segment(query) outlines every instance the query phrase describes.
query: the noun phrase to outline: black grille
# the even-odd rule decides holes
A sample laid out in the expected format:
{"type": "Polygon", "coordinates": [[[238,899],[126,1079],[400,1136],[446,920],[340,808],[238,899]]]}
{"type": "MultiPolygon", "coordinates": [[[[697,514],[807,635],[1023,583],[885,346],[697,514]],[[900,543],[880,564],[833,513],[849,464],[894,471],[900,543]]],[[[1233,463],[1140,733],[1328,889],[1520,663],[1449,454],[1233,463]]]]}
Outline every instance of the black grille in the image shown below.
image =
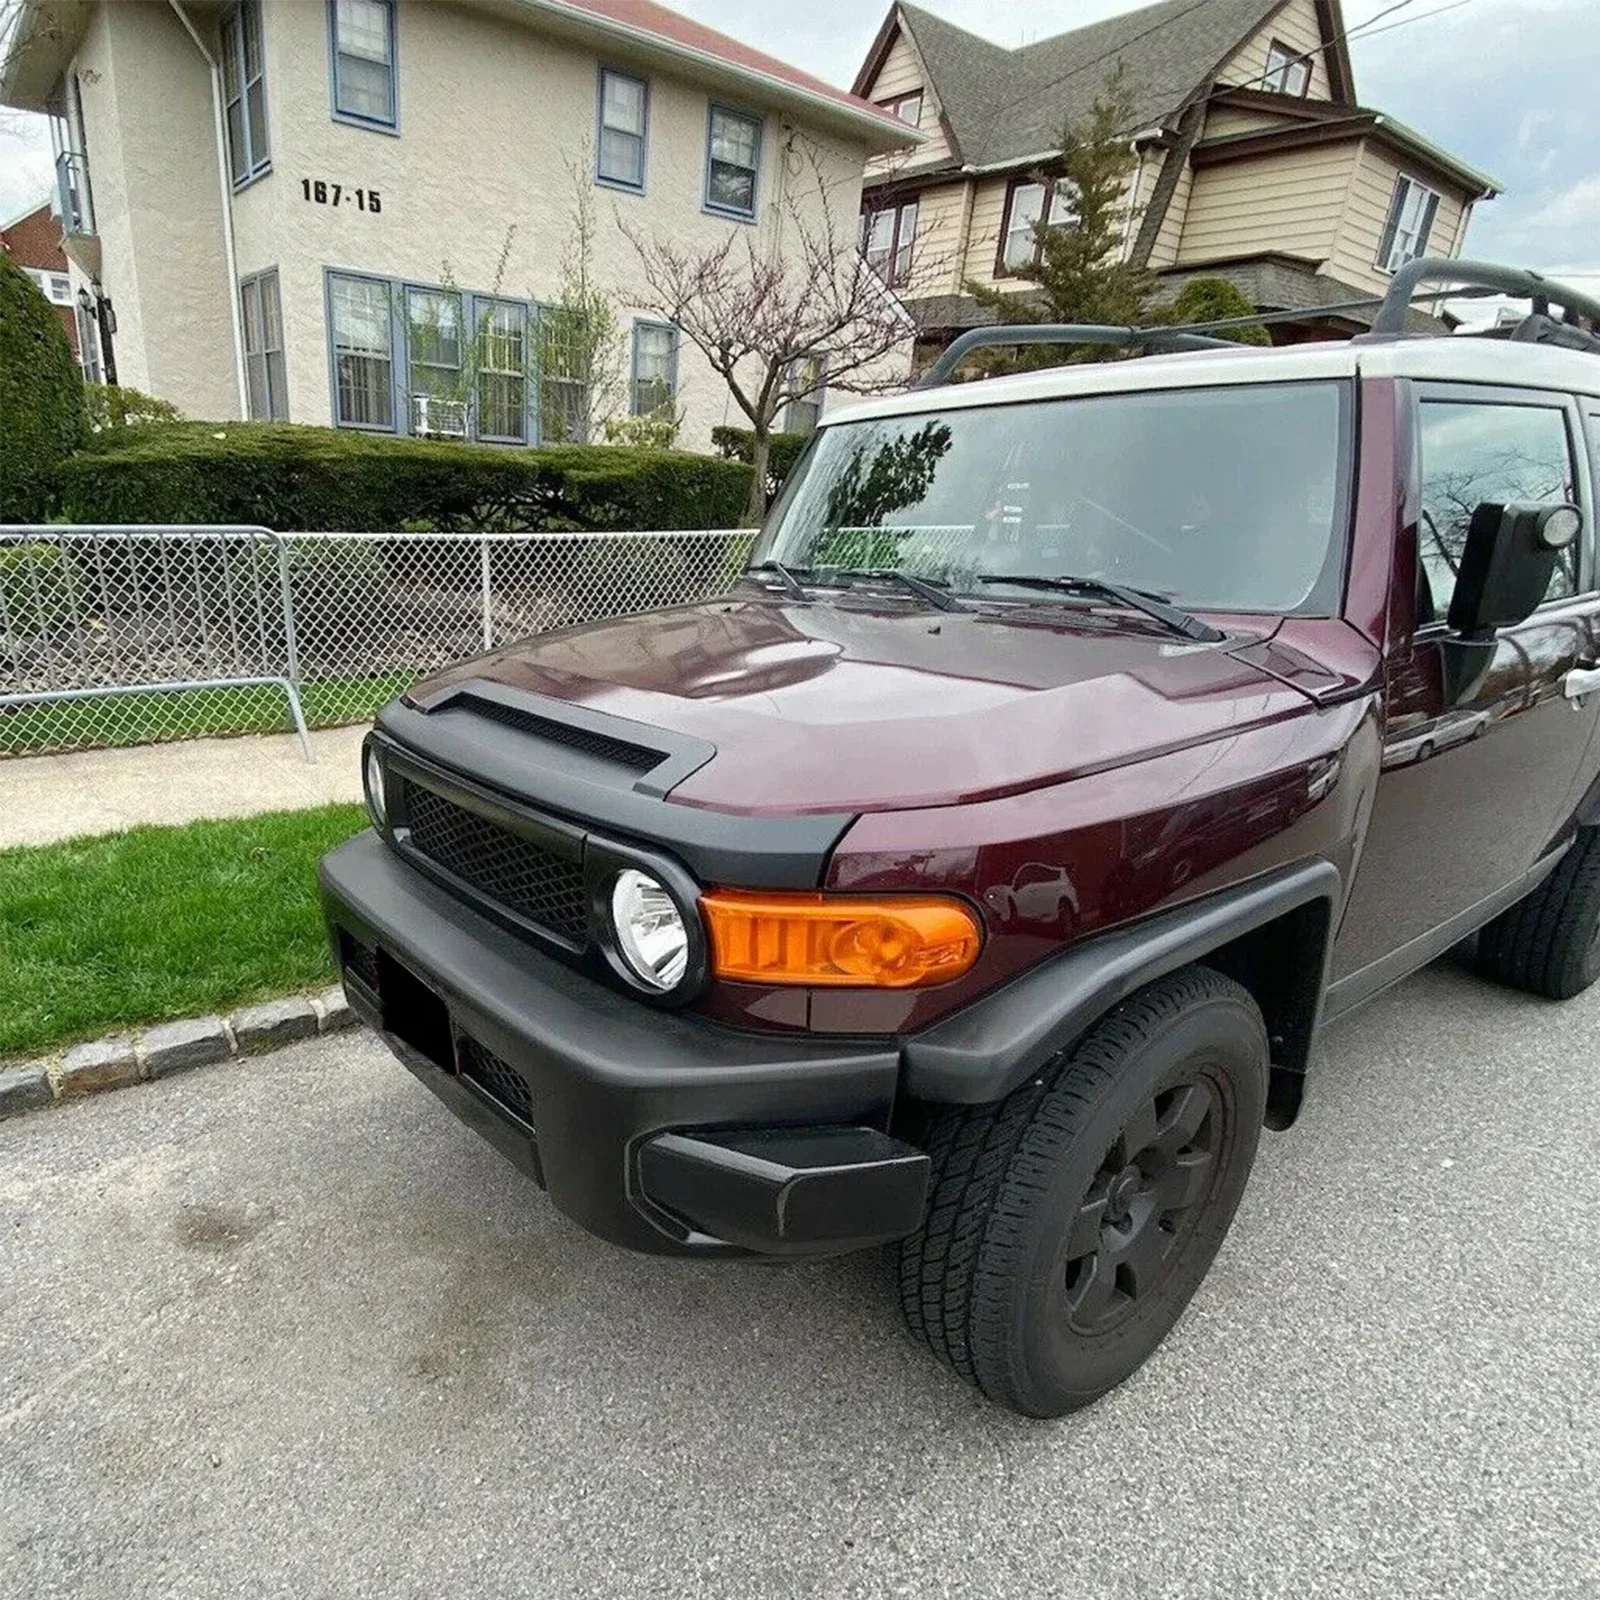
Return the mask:
{"type": "Polygon", "coordinates": [[[648,771],[661,763],[664,757],[662,753],[625,740],[563,724],[519,708],[476,696],[465,696],[465,700],[476,714],[640,773],[648,771]]]}
{"type": "Polygon", "coordinates": [[[531,1096],[526,1081],[516,1069],[475,1040],[462,1036],[458,1042],[458,1055],[461,1076],[474,1082],[488,1094],[531,1125],[531,1096]]]}
{"type": "Polygon", "coordinates": [[[405,783],[406,816],[412,846],[484,896],[574,943],[586,943],[588,920],[582,869],[579,860],[565,858],[415,783],[405,783]]]}
{"type": "Polygon", "coordinates": [[[339,933],[340,952],[345,968],[363,982],[374,994],[379,990],[378,962],[376,951],[355,938],[342,928],[339,933]]]}

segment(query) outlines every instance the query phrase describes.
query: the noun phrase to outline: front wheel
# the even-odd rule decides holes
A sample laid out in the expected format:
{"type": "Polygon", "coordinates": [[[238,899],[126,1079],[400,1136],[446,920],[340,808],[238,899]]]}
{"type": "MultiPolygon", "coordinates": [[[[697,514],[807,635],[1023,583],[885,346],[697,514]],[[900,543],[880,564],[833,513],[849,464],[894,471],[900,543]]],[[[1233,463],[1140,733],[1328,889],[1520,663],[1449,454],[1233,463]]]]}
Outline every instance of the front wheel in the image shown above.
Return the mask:
{"type": "Polygon", "coordinates": [[[928,1138],[934,1175],[925,1225],[898,1247],[902,1303],[909,1326],[941,1358],[998,1403],[1029,1416],[1057,1416],[1094,1400],[1133,1373],[1165,1337],[1204,1276],[1231,1222],[1254,1158],[1267,1101],[1268,1045],[1260,1010],[1244,987],[1204,967],[1190,967],[1153,983],[1112,1010],[1076,1045],[1000,1104],[940,1112],[928,1138]]]}

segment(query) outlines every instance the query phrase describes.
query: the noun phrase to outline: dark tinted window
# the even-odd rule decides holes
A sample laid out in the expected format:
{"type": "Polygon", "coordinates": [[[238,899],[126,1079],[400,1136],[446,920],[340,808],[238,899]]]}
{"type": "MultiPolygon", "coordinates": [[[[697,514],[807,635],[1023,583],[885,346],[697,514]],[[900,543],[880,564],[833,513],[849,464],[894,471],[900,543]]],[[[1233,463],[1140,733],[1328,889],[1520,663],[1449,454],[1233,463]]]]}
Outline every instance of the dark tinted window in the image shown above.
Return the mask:
{"type": "MultiPolygon", "coordinates": [[[[1557,407],[1429,400],[1422,404],[1421,449],[1423,515],[1420,531],[1419,621],[1442,620],[1448,612],[1473,511],[1479,503],[1558,504],[1576,501],[1575,473],[1566,413],[1557,407]]],[[[1558,599],[1576,592],[1580,545],[1573,545],[1558,562],[1547,598],[1558,599]]]]}
{"type": "Polygon", "coordinates": [[[1103,578],[1170,595],[1182,605],[1203,609],[1274,612],[1336,609],[1343,549],[1348,391],[1331,381],[1166,391],[951,409],[826,427],[774,519],[760,554],[794,567],[893,566],[964,587],[985,573],[1103,578]]]}

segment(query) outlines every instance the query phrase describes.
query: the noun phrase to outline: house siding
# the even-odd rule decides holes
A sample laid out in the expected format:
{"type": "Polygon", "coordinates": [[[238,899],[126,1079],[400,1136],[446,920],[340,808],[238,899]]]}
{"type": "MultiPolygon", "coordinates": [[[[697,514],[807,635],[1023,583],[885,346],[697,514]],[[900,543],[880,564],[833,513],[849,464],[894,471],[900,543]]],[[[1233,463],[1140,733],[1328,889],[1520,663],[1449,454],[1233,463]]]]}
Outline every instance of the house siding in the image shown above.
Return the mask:
{"type": "Polygon", "coordinates": [[[1185,159],[1168,207],[1157,234],[1148,264],[1155,269],[1173,265],[1178,257],[1193,190],[1195,174],[1192,165],[1185,159]]]}
{"type": "Polygon", "coordinates": [[[920,90],[924,96],[919,128],[929,139],[921,146],[868,162],[868,174],[915,169],[950,159],[954,153],[944,130],[939,103],[928,75],[907,33],[900,28],[866,96],[875,102],[920,90]]]}
{"type": "Polygon", "coordinates": [[[1406,162],[1369,139],[1362,144],[1353,171],[1345,211],[1327,271],[1345,282],[1383,292],[1390,276],[1376,264],[1398,176],[1406,174],[1441,194],[1429,241],[1430,254],[1460,254],[1458,240],[1466,197],[1423,169],[1406,162]]]}
{"type": "Polygon", "coordinates": [[[1332,98],[1331,84],[1321,49],[1323,42],[1314,0],[1288,0],[1259,31],[1231,58],[1217,75],[1220,82],[1261,87],[1271,43],[1275,39],[1303,55],[1310,55],[1312,71],[1307,93],[1310,98],[1327,100],[1332,98]]]}
{"type": "MultiPolygon", "coordinates": [[[[263,42],[272,169],[233,196],[238,276],[276,267],[279,276],[290,414],[296,422],[332,422],[324,283],[328,269],[432,286],[447,278],[465,290],[535,301],[555,300],[580,185],[594,206],[593,276],[613,293],[626,341],[644,289],[625,225],[688,250],[750,235],[759,252],[781,248],[780,212],[789,191],[816,217],[805,160],[783,156],[791,134],[816,147],[833,214],[852,243],[865,150],[793,125],[774,109],[651,70],[646,192],[628,195],[592,183],[599,55],[592,49],[486,12],[404,0],[397,12],[398,135],[333,120],[330,107],[327,17],[322,0],[263,0],[263,42]],[[755,224],[732,222],[703,210],[708,105],[711,101],[764,116],[755,224]],[[307,201],[302,183],[340,184],[346,204],[307,201]],[[382,196],[378,213],[347,203],[356,188],[382,196]]],[[[238,416],[229,306],[236,287],[225,282],[209,81],[202,58],[164,4],[99,6],[79,58],[101,75],[85,92],[90,162],[107,270],[122,326],[116,350],[123,377],[201,417],[238,416]],[[141,299],[136,275],[143,270],[160,291],[141,299]]],[[[723,383],[687,344],[679,368],[680,443],[707,449],[714,425],[739,421],[723,383]]]]}
{"type": "Polygon", "coordinates": [[[1194,177],[1175,264],[1181,266],[1270,250],[1326,261],[1331,256],[1360,147],[1354,140],[1345,145],[1323,145],[1202,168],[1194,177]]]}
{"type": "Polygon", "coordinates": [[[964,182],[925,190],[918,197],[918,217],[911,281],[903,292],[910,297],[915,297],[958,292],[961,286],[965,265],[963,254],[970,183],[964,182]]]}

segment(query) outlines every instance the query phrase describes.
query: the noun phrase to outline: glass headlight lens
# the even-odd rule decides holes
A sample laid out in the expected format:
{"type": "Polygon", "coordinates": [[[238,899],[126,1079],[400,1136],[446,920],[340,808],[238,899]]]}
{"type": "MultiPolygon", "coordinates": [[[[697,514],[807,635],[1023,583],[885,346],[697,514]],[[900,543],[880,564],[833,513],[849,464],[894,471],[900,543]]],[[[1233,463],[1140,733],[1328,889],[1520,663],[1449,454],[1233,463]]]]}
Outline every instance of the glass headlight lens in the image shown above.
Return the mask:
{"type": "Polygon", "coordinates": [[[369,811],[376,826],[381,830],[387,826],[387,814],[384,769],[376,746],[368,745],[364,758],[365,792],[369,811]]]}
{"type": "Polygon", "coordinates": [[[643,872],[629,868],[618,875],[611,893],[611,914],[617,949],[630,970],[646,985],[662,994],[676,988],[686,973],[690,946],[689,932],[677,902],[663,885],[643,872]]]}

